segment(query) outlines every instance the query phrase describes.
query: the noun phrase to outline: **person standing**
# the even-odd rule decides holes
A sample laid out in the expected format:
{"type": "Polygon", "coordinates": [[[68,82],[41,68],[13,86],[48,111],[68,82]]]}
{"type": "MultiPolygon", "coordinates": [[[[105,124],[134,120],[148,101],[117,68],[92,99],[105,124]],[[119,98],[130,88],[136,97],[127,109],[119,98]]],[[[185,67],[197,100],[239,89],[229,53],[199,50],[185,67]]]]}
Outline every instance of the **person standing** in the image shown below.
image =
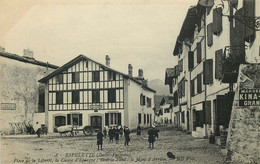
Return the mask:
{"type": "Polygon", "coordinates": [[[113,137],[114,133],[113,135],[113,130],[111,126],[108,132],[109,138],[111,143],[112,141],[113,143],[113,137]]]}
{"type": "Polygon", "coordinates": [[[104,150],[102,149],[103,141],[103,135],[100,129],[97,134],[97,139],[98,151],[99,149],[99,144],[101,146],[101,150],[104,150]]]}
{"type": "Polygon", "coordinates": [[[125,141],[124,145],[127,146],[129,146],[130,136],[130,131],[126,126],[125,131],[125,141]]]}
{"type": "Polygon", "coordinates": [[[105,128],[104,126],[103,133],[105,139],[107,135],[107,133],[106,126],[105,128]]]}
{"type": "Polygon", "coordinates": [[[118,127],[116,127],[115,132],[115,138],[117,145],[119,141],[119,137],[120,129],[119,131],[118,127]]]}
{"type": "Polygon", "coordinates": [[[140,123],[137,128],[137,136],[141,136],[141,130],[140,123]]]}
{"type": "Polygon", "coordinates": [[[153,125],[153,129],[152,127],[149,131],[148,129],[148,133],[149,137],[148,135],[149,148],[151,148],[152,145],[152,150],[154,148],[154,144],[155,140],[156,131],[153,125]]]}

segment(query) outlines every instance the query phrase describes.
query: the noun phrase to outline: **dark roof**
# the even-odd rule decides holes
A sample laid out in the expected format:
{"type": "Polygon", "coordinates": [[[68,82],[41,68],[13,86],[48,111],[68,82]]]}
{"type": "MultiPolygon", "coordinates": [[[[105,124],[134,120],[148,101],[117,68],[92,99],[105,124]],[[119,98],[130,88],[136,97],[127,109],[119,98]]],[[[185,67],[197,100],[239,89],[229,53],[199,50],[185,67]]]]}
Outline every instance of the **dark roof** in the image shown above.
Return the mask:
{"type": "Polygon", "coordinates": [[[155,93],[156,93],[156,91],[152,89],[140,82],[134,78],[129,76],[129,75],[123,73],[115,70],[91,59],[83,55],[80,55],[78,56],[67,63],[60,67],[56,70],[51,73],[38,81],[39,82],[44,83],[51,78],[64,71],[68,69],[68,68],[82,60],[89,60],[98,64],[102,66],[101,67],[105,70],[110,70],[118,73],[122,75],[126,78],[128,78],[132,80],[142,86],[143,89],[146,89],[155,93]]]}
{"type": "Polygon", "coordinates": [[[36,60],[34,58],[30,58],[17,55],[18,54],[13,54],[6,52],[0,52],[0,56],[15,60],[17,60],[23,62],[37,65],[51,68],[55,69],[59,68],[58,66],[51,64],[36,60]]]}
{"type": "Polygon", "coordinates": [[[189,37],[193,35],[194,33],[195,28],[195,24],[200,24],[200,19],[202,10],[203,6],[202,8],[199,4],[196,6],[192,6],[189,8],[185,18],[180,32],[179,35],[176,40],[175,47],[173,53],[174,56],[178,55],[179,51],[178,52],[179,47],[184,40],[189,37]]]}

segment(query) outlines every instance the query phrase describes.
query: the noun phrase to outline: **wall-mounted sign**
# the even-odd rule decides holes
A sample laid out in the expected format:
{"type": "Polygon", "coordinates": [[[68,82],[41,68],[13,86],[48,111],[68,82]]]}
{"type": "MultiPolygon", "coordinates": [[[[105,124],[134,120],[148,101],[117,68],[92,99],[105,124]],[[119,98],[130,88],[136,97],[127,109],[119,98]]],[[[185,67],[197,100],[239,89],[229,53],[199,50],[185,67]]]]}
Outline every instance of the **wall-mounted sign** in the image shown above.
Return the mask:
{"type": "Polygon", "coordinates": [[[101,109],[102,107],[102,105],[90,105],[90,107],[89,105],[90,109],[101,109]]]}
{"type": "Polygon", "coordinates": [[[260,88],[258,89],[241,89],[239,92],[239,106],[260,106],[260,88]]]}
{"type": "Polygon", "coordinates": [[[1,103],[1,110],[15,110],[16,108],[16,104],[14,103],[1,103]]]}

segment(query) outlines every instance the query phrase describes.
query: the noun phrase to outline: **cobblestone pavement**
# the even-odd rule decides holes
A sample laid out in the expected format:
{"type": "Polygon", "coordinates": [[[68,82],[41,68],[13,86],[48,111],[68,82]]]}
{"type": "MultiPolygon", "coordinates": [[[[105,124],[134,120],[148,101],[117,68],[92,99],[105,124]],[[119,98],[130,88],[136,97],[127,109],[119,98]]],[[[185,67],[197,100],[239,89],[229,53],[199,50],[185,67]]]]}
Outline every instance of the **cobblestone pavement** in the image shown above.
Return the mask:
{"type": "Polygon", "coordinates": [[[147,130],[142,130],[142,137],[137,137],[135,133],[130,134],[131,140],[129,146],[124,146],[124,137],[120,138],[119,144],[109,142],[107,137],[104,141],[103,150],[97,151],[96,136],[85,136],[82,134],[72,137],[61,137],[57,134],[53,135],[42,136],[40,139],[35,136],[5,138],[1,139],[1,160],[3,164],[16,163],[91,163],[95,162],[100,163],[134,163],[138,162],[147,163],[193,163],[202,164],[207,163],[212,164],[223,163],[224,159],[219,146],[210,144],[209,144],[207,139],[193,139],[190,134],[187,134],[177,131],[170,127],[160,127],[159,138],[155,143],[155,149],[149,149],[147,130]],[[171,151],[175,155],[176,159],[171,159],[167,157],[167,152],[171,151]]]}

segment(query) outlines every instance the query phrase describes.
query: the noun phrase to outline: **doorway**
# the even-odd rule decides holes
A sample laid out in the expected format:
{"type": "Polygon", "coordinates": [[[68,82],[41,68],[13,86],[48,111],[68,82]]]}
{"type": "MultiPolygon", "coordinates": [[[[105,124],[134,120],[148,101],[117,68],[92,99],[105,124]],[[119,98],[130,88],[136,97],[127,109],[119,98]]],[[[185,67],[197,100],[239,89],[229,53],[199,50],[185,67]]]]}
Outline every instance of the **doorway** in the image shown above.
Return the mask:
{"type": "Polygon", "coordinates": [[[91,127],[93,127],[95,129],[102,129],[102,117],[100,116],[91,116],[91,127]]]}

